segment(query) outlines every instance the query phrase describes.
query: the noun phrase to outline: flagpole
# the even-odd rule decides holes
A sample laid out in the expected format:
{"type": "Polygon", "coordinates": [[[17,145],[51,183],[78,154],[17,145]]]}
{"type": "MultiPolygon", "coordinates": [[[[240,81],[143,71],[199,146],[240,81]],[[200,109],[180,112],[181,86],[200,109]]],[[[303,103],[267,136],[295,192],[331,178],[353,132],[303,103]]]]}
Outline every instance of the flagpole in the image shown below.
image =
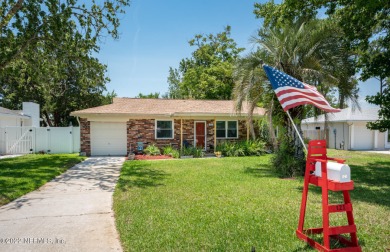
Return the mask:
{"type": "Polygon", "coordinates": [[[298,130],[288,110],[286,112],[296,132],[307,154],[308,151],[304,142],[299,131],[298,130]]]}

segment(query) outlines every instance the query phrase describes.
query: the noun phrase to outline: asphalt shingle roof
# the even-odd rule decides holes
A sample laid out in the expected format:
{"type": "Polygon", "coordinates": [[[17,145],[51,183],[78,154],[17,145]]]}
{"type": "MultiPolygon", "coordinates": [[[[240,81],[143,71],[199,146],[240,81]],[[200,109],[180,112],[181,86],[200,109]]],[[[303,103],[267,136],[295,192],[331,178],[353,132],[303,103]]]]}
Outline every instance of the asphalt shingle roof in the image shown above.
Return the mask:
{"type": "Polygon", "coordinates": [[[24,115],[20,112],[22,111],[15,110],[11,110],[3,107],[0,107],[0,114],[7,116],[16,116],[25,118],[29,118],[29,116],[24,115]]]}
{"type": "MultiPolygon", "coordinates": [[[[72,112],[71,116],[80,116],[89,114],[102,114],[135,115],[169,115],[173,116],[184,115],[209,115],[211,116],[215,114],[220,115],[232,115],[237,114],[235,108],[235,102],[230,100],[185,100],[163,99],[150,99],[128,98],[114,98],[113,104],[90,108],[72,112]]],[[[264,115],[265,111],[263,108],[256,107],[254,111],[254,116],[260,116],[264,115]]],[[[241,114],[246,115],[249,107],[248,104],[244,104],[241,114]]]]}
{"type": "MultiPolygon", "coordinates": [[[[378,120],[378,112],[379,108],[365,108],[360,111],[358,109],[354,110],[350,107],[349,108],[343,109],[342,108],[341,112],[335,113],[329,113],[328,116],[328,121],[331,122],[335,122],[356,121],[374,121],[378,120]]],[[[324,122],[324,115],[321,115],[317,117],[318,118],[313,117],[302,120],[302,123],[313,123],[324,122]]]]}

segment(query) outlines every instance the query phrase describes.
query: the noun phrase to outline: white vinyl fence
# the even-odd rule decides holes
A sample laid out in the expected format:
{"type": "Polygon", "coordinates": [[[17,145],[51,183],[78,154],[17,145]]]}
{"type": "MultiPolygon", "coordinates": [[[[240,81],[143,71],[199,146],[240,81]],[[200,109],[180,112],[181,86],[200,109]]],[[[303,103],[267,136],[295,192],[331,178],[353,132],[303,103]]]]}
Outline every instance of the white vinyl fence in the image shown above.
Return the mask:
{"type": "Polygon", "coordinates": [[[0,128],[0,154],[16,154],[37,153],[41,152],[46,153],[74,153],[80,151],[80,127],[68,127],[15,127],[8,127],[0,128]]]}
{"type": "MultiPolygon", "coordinates": [[[[303,130],[303,137],[311,140],[316,139],[325,139],[326,135],[324,130],[303,130]]],[[[329,130],[326,131],[326,132],[328,136],[329,130]]]]}

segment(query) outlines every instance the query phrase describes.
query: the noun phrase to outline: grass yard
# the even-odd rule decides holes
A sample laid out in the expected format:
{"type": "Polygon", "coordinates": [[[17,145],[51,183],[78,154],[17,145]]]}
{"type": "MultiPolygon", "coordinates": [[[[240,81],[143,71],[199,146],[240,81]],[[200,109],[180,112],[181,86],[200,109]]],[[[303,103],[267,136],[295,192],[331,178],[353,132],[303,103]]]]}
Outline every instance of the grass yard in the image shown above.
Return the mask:
{"type": "MultiPolygon", "coordinates": [[[[251,247],[256,247],[256,251],[312,251],[294,235],[298,220],[303,178],[293,179],[280,179],[269,167],[269,156],[237,158],[172,160],[166,161],[130,161],[125,163],[114,194],[114,207],[117,228],[125,251],[251,251],[251,247]]],[[[359,239],[364,251],[386,251],[390,249],[390,156],[386,155],[341,151],[330,151],[330,156],[347,158],[352,170],[352,177],[355,181],[355,188],[351,196],[353,201],[355,218],[359,239]]],[[[305,227],[316,227],[321,225],[321,194],[319,189],[311,186],[305,227]]],[[[331,223],[337,225],[347,225],[345,214],[332,214],[331,223]]],[[[330,197],[332,202],[339,201],[341,197],[332,193],[330,197]]]]}
{"type": "Polygon", "coordinates": [[[19,157],[0,160],[0,206],[5,204],[19,197],[40,187],[58,175],[62,173],[71,167],[85,159],[85,157],[81,157],[76,154],[63,154],[59,155],[55,154],[51,155],[40,155],[37,154],[33,155],[27,155],[19,157]]]}

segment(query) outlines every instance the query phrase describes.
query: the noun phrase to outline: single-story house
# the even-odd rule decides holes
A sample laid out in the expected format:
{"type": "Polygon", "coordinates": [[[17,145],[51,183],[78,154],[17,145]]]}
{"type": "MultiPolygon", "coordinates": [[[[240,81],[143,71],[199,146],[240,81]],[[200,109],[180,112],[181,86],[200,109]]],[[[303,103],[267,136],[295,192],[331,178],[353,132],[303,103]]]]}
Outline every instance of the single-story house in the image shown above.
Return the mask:
{"type": "Polygon", "coordinates": [[[321,115],[316,118],[312,117],[303,120],[301,125],[305,138],[312,139],[323,139],[325,134],[329,148],[352,150],[381,150],[390,148],[390,134],[389,130],[383,133],[376,130],[371,130],[366,127],[367,122],[377,121],[378,117],[378,112],[379,108],[363,108],[360,112],[358,109],[354,110],[349,107],[338,113],[328,114],[328,118],[325,124],[324,115],[321,115]]]}
{"type": "MultiPolygon", "coordinates": [[[[179,148],[186,144],[211,150],[219,141],[235,141],[249,138],[249,131],[247,126],[248,104],[244,105],[241,113],[236,113],[233,101],[211,100],[190,100],[156,99],[118,98],[114,98],[112,104],[72,112],[71,115],[79,118],[80,126],[81,151],[88,155],[126,155],[134,151],[138,142],[142,142],[146,144],[154,144],[159,147],[163,147],[169,145],[179,148]]],[[[258,118],[264,115],[264,109],[256,107],[253,116],[258,118]]]]}
{"type": "Polygon", "coordinates": [[[11,127],[18,126],[16,127],[26,126],[30,126],[39,127],[40,119],[39,115],[40,111],[39,104],[38,104],[31,102],[23,102],[22,108],[24,108],[20,111],[21,110],[12,110],[2,107],[0,107],[0,127],[11,127]]]}

